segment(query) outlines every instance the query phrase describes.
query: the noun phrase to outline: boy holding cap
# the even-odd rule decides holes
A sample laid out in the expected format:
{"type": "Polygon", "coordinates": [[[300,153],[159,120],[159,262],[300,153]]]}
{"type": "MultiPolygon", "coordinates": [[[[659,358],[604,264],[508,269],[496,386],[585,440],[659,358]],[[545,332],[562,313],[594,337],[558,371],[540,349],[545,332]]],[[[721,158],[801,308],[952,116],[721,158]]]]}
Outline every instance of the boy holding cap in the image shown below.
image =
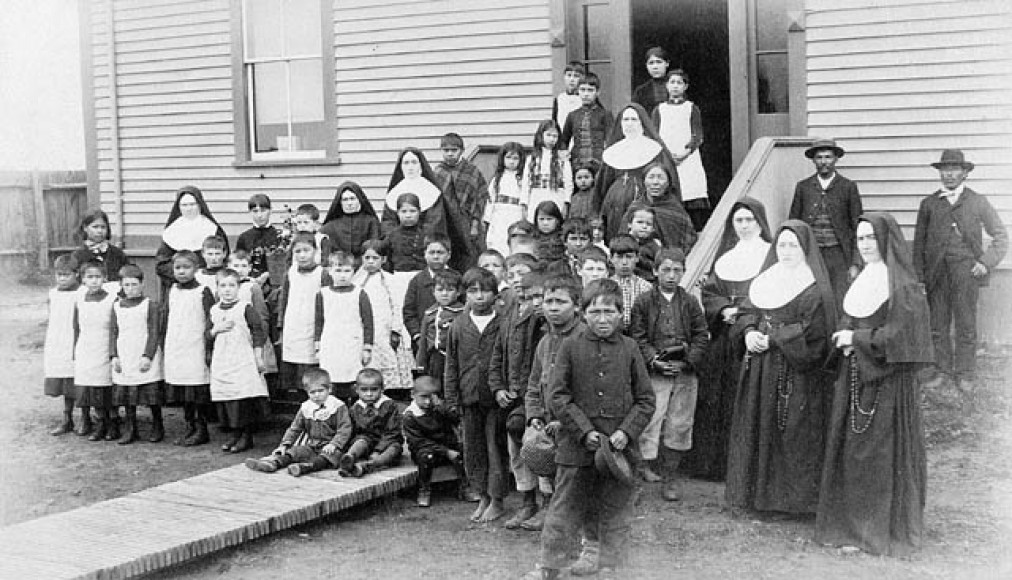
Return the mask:
{"type": "Polygon", "coordinates": [[[452,194],[455,198],[462,214],[470,225],[469,237],[480,242],[485,239],[482,223],[487,197],[487,183],[477,167],[462,157],[464,145],[462,137],[456,133],[446,133],[441,139],[440,146],[443,157],[441,162],[433,169],[438,180],[437,184],[444,194],[452,194]]]}

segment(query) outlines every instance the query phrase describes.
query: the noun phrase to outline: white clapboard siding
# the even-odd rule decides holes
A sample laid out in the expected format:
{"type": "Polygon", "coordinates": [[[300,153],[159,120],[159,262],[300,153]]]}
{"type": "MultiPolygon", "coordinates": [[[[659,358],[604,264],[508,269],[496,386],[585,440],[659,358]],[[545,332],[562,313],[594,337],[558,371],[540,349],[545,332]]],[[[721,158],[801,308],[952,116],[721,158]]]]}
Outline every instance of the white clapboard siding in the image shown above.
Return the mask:
{"type": "Polygon", "coordinates": [[[848,152],[839,165],[841,172],[859,183],[866,209],[892,211],[910,236],[921,198],[939,188],[938,172],[929,166],[945,148],[961,148],[977,166],[967,184],[988,196],[1007,224],[1012,224],[1012,4],[1004,0],[853,0],[843,3],[833,0],[807,0],[805,13],[808,123],[810,135],[835,137],[848,152]]]}
{"type": "Polygon", "coordinates": [[[225,230],[234,235],[248,227],[247,196],[257,192],[270,193],[276,207],[312,202],[325,212],[338,184],[346,180],[358,181],[377,205],[384,195],[398,152],[408,144],[423,148],[432,163],[437,162],[439,136],[452,130],[464,136],[467,145],[498,145],[510,139],[529,144],[538,122],[550,114],[552,94],[549,0],[333,0],[334,82],[340,164],[236,167],[233,98],[233,46],[232,11],[235,0],[112,0],[117,109],[111,109],[108,13],[109,0],[88,3],[96,153],[102,206],[118,224],[113,186],[116,166],[122,189],[126,238],[151,240],[159,236],[177,188],[189,184],[199,186],[225,230]],[[119,148],[112,151],[112,121],[117,119],[119,148]]]}

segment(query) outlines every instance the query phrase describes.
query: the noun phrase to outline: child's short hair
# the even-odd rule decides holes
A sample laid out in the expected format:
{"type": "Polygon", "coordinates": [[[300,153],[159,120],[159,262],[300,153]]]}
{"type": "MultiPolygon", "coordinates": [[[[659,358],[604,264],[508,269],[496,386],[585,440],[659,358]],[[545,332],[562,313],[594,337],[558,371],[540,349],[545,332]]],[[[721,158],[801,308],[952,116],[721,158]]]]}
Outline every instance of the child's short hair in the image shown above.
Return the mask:
{"type": "Polygon", "coordinates": [[[125,278],[137,279],[138,281],[143,282],[144,280],[144,272],[140,267],[134,264],[126,264],[119,269],[118,274],[121,280],[125,278]]]}
{"type": "Polygon", "coordinates": [[[78,263],[72,254],[64,254],[57,257],[54,261],[53,267],[55,272],[72,272],[77,273],[78,269],[78,263]]]}
{"type": "Polygon", "coordinates": [[[483,268],[471,267],[464,275],[462,281],[462,287],[466,290],[476,285],[483,291],[497,292],[499,287],[498,282],[493,273],[483,268]]]}
{"type": "Polygon", "coordinates": [[[679,248],[669,247],[664,247],[657,252],[653,260],[654,268],[655,270],[661,266],[664,261],[671,261],[684,267],[685,261],[685,256],[684,251],[679,248]]]}
{"type": "Polygon", "coordinates": [[[591,228],[587,220],[581,217],[573,217],[565,220],[562,227],[562,236],[564,241],[567,240],[570,235],[583,235],[589,238],[591,234],[591,228]]]}
{"type": "Polygon", "coordinates": [[[519,265],[525,265],[533,271],[538,268],[538,261],[533,255],[526,253],[517,253],[509,256],[506,260],[506,268],[509,269],[519,265]]]}
{"type": "Polygon", "coordinates": [[[241,281],[241,277],[237,271],[233,269],[229,268],[223,268],[215,274],[216,283],[220,283],[222,280],[230,278],[235,280],[237,284],[241,281]]]}
{"type": "Polygon", "coordinates": [[[620,313],[623,309],[623,299],[621,287],[616,281],[609,279],[592,280],[583,290],[581,307],[585,311],[591,304],[600,299],[606,304],[616,306],[620,313]]]}
{"type": "Polygon", "coordinates": [[[88,270],[95,269],[100,270],[104,278],[107,276],[105,265],[104,263],[96,259],[92,259],[84,262],[79,269],[79,273],[83,276],[88,270]]]}
{"type": "Polygon", "coordinates": [[[460,135],[454,132],[449,132],[442,136],[440,143],[440,148],[449,147],[454,147],[463,149],[464,145],[464,141],[460,135]]]}
{"type": "Polygon", "coordinates": [[[525,289],[542,286],[541,285],[545,276],[540,272],[532,270],[532,271],[525,274],[521,277],[521,281],[519,285],[520,289],[525,289]]]}
{"type": "Polygon", "coordinates": [[[178,261],[183,260],[188,261],[195,267],[199,266],[199,260],[197,256],[193,251],[189,250],[180,250],[173,255],[172,262],[174,264],[178,261]]]}
{"type": "Polygon", "coordinates": [[[82,240],[87,238],[84,229],[93,223],[99,221],[103,221],[107,227],[105,238],[107,240],[111,239],[111,226],[107,213],[100,209],[94,209],[84,214],[81,220],[79,230],[82,240]]]}
{"type": "Polygon", "coordinates": [[[379,239],[370,239],[363,242],[361,246],[361,253],[363,254],[370,250],[374,251],[379,255],[385,257],[388,255],[389,249],[389,245],[385,240],[379,239]]]}
{"type": "Polygon", "coordinates": [[[330,253],[328,257],[328,267],[349,267],[354,268],[356,265],[356,258],[352,253],[339,250],[330,253]]]}
{"type": "Polygon", "coordinates": [[[499,260],[500,264],[502,264],[505,268],[506,260],[502,253],[497,250],[493,248],[489,248],[479,254],[478,261],[480,262],[482,258],[492,256],[499,260]]]}
{"type": "Polygon", "coordinates": [[[548,277],[544,279],[542,287],[545,294],[555,291],[566,291],[575,305],[579,305],[582,294],[582,286],[579,280],[574,277],[570,274],[563,274],[548,277]]]}
{"type": "Polygon", "coordinates": [[[572,275],[572,271],[569,262],[566,260],[556,260],[547,264],[544,268],[543,275],[547,277],[563,275],[572,275]]]}
{"type": "Polygon", "coordinates": [[[461,282],[462,278],[460,274],[454,270],[445,267],[444,269],[437,271],[433,277],[434,285],[435,288],[453,289],[459,293],[461,290],[461,282]]]}
{"type": "Polygon", "coordinates": [[[416,395],[420,395],[433,393],[437,393],[441,390],[439,384],[434,377],[426,375],[422,375],[415,378],[413,382],[412,394],[416,395]]]}
{"type": "Polygon", "coordinates": [[[517,235],[521,235],[525,234],[530,235],[534,233],[534,225],[529,221],[522,219],[509,225],[507,230],[508,238],[511,238],[517,235]]]}
{"type": "Polygon", "coordinates": [[[415,208],[420,210],[421,203],[417,195],[409,192],[407,193],[403,193],[398,196],[396,202],[396,209],[399,210],[404,205],[410,205],[415,208]]]}
{"type": "Polygon", "coordinates": [[[313,204],[306,203],[299,206],[296,211],[296,215],[304,215],[309,217],[313,221],[318,221],[320,214],[319,209],[313,204]]]}
{"type": "Polygon", "coordinates": [[[216,235],[211,235],[203,240],[201,249],[202,251],[206,250],[213,249],[224,251],[226,247],[225,241],[220,237],[216,235]]]}
{"type": "Polygon", "coordinates": [[[574,178],[578,171],[582,170],[586,170],[591,173],[592,177],[596,180],[597,175],[599,171],[600,167],[599,163],[595,159],[591,159],[583,162],[574,167],[574,178]]]}
{"type": "Polygon", "coordinates": [[[591,72],[586,72],[581,79],[579,85],[588,85],[592,86],[596,89],[600,89],[601,84],[599,78],[595,73],[591,72]]]}
{"type": "Polygon", "coordinates": [[[382,389],[384,386],[383,374],[377,369],[367,367],[360,370],[356,376],[356,383],[364,382],[368,382],[376,384],[382,389]]]}
{"type": "Polygon", "coordinates": [[[436,243],[441,244],[447,252],[451,252],[451,242],[448,236],[439,232],[432,232],[425,235],[424,239],[424,243],[426,250],[431,244],[436,243]]]}
{"type": "Polygon", "coordinates": [[[656,224],[656,213],[653,207],[640,204],[635,204],[629,208],[629,221],[631,222],[632,218],[638,213],[643,212],[651,215],[656,224]]]}
{"type": "Polygon", "coordinates": [[[260,208],[271,209],[271,200],[266,194],[258,193],[251,196],[248,200],[248,209],[260,208]]]}
{"type": "Polygon", "coordinates": [[[579,61],[570,61],[565,67],[563,72],[576,72],[581,75],[585,74],[585,68],[583,64],[579,61]]]}
{"type": "Polygon", "coordinates": [[[611,253],[613,257],[631,253],[639,255],[639,244],[631,235],[625,234],[620,234],[611,239],[608,245],[611,253]]]}
{"type": "Polygon", "coordinates": [[[687,85],[689,84],[689,76],[684,70],[679,68],[668,72],[665,78],[665,82],[669,81],[672,77],[676,76],[681,77],[682,81],[687,85]]]}
{"type": "Polygon", "coordinates": [[[331,383],[330,375],[327,371],[318,367],[312,367],[305,370],[302,376],[302,384],[304,390],[308,390],[311,386],[322,385],[329,387],[331,383]]]}
{"type": "Polygon", "coordinates": [[[670,65],[671,59],[668,53],[665,49],[661,47],[656,46],[652,47],[646,51],[644,61],[648,61],[652,57],[656,57],[669,63],[670,65]]]}
{"type": "Polygon", "coordinates": [[[609,260],[608,256],[603,249],[595,245],[591,245],[580,252],[578,256],[578,262],[581,267],[588,261],[597,261],[605,264],[609,264],[609,260]]]}
{"type": "Polygon", "coordinates": [[[244,261],[249,262],[250,258],[249,253],[245,250],[238,249],[234,251],[230,254],[228,258],[229,262],[236,261],[244,261]]]}
{"type": "Polygon", "coordinates": [[[308,232],[297,232],[293,237],[291,245],[293,249],[297,244],[306,244],[315,249],[317,248],[317,244],[315,234],[308,232]]]}

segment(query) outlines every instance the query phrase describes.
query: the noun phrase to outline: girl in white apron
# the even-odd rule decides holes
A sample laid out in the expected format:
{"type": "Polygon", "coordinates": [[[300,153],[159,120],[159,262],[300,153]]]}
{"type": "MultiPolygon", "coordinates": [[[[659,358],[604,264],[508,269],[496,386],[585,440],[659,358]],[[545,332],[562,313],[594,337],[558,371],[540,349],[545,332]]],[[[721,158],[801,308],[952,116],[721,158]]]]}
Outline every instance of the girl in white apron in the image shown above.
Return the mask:
{"type": "Polygon", "coordinates": [[[355,400],[354,382],[359,371],[371,363],[374,340],[373,309],[367,293],[352,283],[355,261],[352,254],[338,251],[330,255],[330,277],[333,282],[318,293],[320,297],[317,303],[317,314],[322,323],[318,338],[320,367],[330,375],[334,395],[350,406],[355,400]]]}
{"type": "Polygon", "coordinates": [[[353,279],[353,283],[367,294],[372,310],[374,330],[374,346],[369,366],[380,371],[383,376],[385,391],[411,389],[413,385],[412,370],[415,365],[411,350],[411,341],[403,323],[403,304],[396,297],[391,286],[391,274],[381,269],[385,262],[384,243],[379,240],[370,240],[363,243],[362,265],[353,279]]]}
{"type": "Polygon", "coordinates": [[[302,375],[307,368],[318,364],[314,338],[316,301],[321,288],[330,284],[330,278],[325,269],[315,263],[316,241],[312,233],[298,233],[292,243],[293,263],[282,286],[278,309],[278,326],[281,330],[282,356],[281,383],[284,389],[302,391],[302,375]]]}
{"type": "Polygon", "coordinates": [[[668,73],[667,87],[669,94],[669,101],[659,104],[653,113],[654,121],[658,127],[660,136],[676,163],[683,205],[691,217],[695,231],[701,231],[709,215],[709,205],[707,189],[707,180],[699,152],[703,139],[701,116],[699,108],[691,101],[686,100],[684,95],[689,83],[687,74],[680,69],[668,73]]]}
{"type": "MultiPolygon", "coordinates": [[[[69,255],[63,255],[54,260],[54,274],[56,286],[49,291],[48,321],[44,345],[44,394],[53,397],[63,397],[64,403],[63,423],[50,431],[50,435],[60,435],[74,431],[74,425],[72,417],[76,396],[74,386],[74,315],[76,303],[82,291],[78,277],[75,260],[69,255]]],[[[81,418],[78,434],[83,435],[89,434],[92,428],[90,409],[82,409],[81,418]]]]}
{"type": "Polygon", "coordinates": [[[164,379],[166,384],[166,398],[169,403],[182,403],[186,425],[186,432],[173,442],[177,445],[192,446],[208,443],[210,439],[207,429],[207,422],[211,401],[209,385],[210,378],[206,358],[206,345],[205,336],[207,317],[214,300],[211,290],[195,281],[198,259],[193,252],[186,250],[175,253],[172,262],[173,274],[175,281],[168,291],[168,298],[164,307],[163,324],[164,379]]]}
{"type": "Polygon", "coordinates": [[[268,396],[267,386],[261,373],[264,366],[263,355],[266,333],[259,315],[250,303],[239,299],[240,276],[232,270],[227,270],[218,276],[219,302],[211,308],[209,338],[213,341],[210,371],[210,387],[212,400],[224,404],[229,426],[234,434],[233,438],[222,446],[223,451],[238,453],[253,447],[252,433],[263,407],[262,400],[268,396]]]}
{"type": "Polygon", "coordinates": [[[497,169],[488,187],[488,199],[483,220],[486,225],[486,247],[495,249],[504,255],[509,255],[508,236],[509,225],[524,219],[525,208],[521,203],[522,194],[520,170],[524,165],[525,156],[523,146],[516,142],[507,142],[500,149],[498,155],[497,169]]]}
{"type": "Polygon", "coordinates": [[[119,439],[118,416],[114,417],[115,409],[112,405],[111,390],[112,382],[110,362],[110,340],[112,320],[112,309],[115,296],[102,288],[105,281],[105,267],[101,262],[93,261],[83,265],[80,270],[86,293],[78,294],[74,312],[74,379],[77,405],[83,409],[93,407],[99,412],[99,425],[89,438],[90,441],[119,439]]]}
{"type": "Polygon", "coordinates": [[[158,304],[143,295],[143,272],[138,266],[128,265],[121,270],[121,283],[123,295],[113,304],[113,349],[112,356],[113,403],[117,406],[124,406],[126,419],[120,445],[130,444],[138,439],[136,408],[140,405],[147,405],[151,410],[153,424],[149,442],[160,442],[164,437],[164,428],[162,420],[161,407],[164,403],[162,358],[159,346],[159,326],[160,312],[158,304]]]}

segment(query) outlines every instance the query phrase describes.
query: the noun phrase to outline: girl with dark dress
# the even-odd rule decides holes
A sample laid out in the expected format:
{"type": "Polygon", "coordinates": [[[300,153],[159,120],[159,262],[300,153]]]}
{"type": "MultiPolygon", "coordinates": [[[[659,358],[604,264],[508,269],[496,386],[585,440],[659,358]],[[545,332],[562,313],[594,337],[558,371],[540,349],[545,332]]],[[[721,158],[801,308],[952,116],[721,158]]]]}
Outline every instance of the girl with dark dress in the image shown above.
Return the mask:
{"type": "Polygon", "coordinates": [[[815,537],[819,543],[856,547],[874,554],[904,556],[921,545],[926,481],[926,464],[917,370],[933,362],[929,309],[923,286],[918,281],[904,237],[894,217],[884,213],[869,213],[861,217],[856,231],[857,247],[865,265],[844,296],[840,330],[833,335],[835,345],[844,354],[832,401],[815,537]]]}
{"type": "Polygon", "coordinates": [[[78,264],[82,265],[90,261],[96,261],[102,263],[106,270],[106,281],[104,288],[115,295],[119,290],[120,268],[130,262],[124,251],[110,242],[111,236],[111,230],[108,215],[101,208],[87,212],[82,219],[78,234],[82,242],[81,246],[73,251],[71,256],[78,264]]]}
{"type": "Polygon", "coordinates": [[[168,290],[175,281],[173,272],[172,259],[177,251],[188,250],[196,254],[198,261],[197,269],[205,267],[200,255],[204,240],[209,236],[216,235],[226,242],[225,254],[229,254],[228,239],[224,231],[214,218],[207,205],[200,190],[194,186],[187,185],[178,190],[162,236],[162,242],[156,253],[156,271],[161,281],[161,299],[164,304],[168,290]]]}
{"type": "Polygon", "coordinates": [[[562,226],[563,220],[561,210],[555,202],[547,200],[538,204],[533,214],[535,229],[534,237],[535,245],[535,257],[542,263],[546,265],[555,261],[562,260],[565,256],[565,246],[562,236],[562,226]]]}
{"type": "Polygon", "coordinates": [[[662,163],[670,176],[670,190],[675,199],[681,204],[680,190],[674,162],[658,135],[650,117],[640,105],[633,103],[623,108],[619,113],[602,156],[603,166],[597,184],[595,204],[605,222],[605,242],[624,231],[623,216],[632,202],[642,198],[645,192],[644,179],[645,169],[653,163],[662,163]]]}
{"type": "MultiPolygon", "coordinates": [[[[379,239],[381,235],[379,220],[373,207],[360,186],[352,181],[346,181],[339,186],[328,212],[320,229],[320,233],[326,235],[329,240],[330,251],[342,251],[358,257],[362,255],[362,243],[368,240],[379,239]]],[[[327,255],[323,255],[322,263],[326,264],[327,255]]]]}
{"type": "Polygon", "coordinates": [[[704,367],[701,372],[693,430],[694,445],[687,458],[687,470],[707,479],[722,481],[726,473],[728,436],[734,410],[734,399],[740,371],[740,363],[745,352],[744,345],[731,337],[731,331],[747,295],[752,279],[759,273],[770,247],[770,233],[764,206],[758,200],[746,197],[735,203],[726,221],[712,270],[702,286],[702,302],[710,331],[711,339],[704,367]]]}
{"type": "Polygon", "coordinates": [[[667,51],[660,47],[652,47],[645,54],[645,65],[651,78],[640,85],[633,92],[632,101],[643,107],[648,113],[652,113],[656,106],[667,101],[669,96],[666,84],[667,73],[671,63],[671,59],[667,51]]]}
{"type": "Polygon", "coordinates": [[[825,426],[832,379],[825,369],[830,349],[830,334],[836,327],[836,309],[834,295],[814,234],[807,224],[798,220],[788,220],[777,232],[774,246],[768,254],[762,272],[752,280],[747,297],[742,306],[733,336],[743,337],[747,352],[737,394],[730,436],[726,492],[727,499],[733,510],[776,511],[795,515],[814,513],[817,507],[825,447],[825,426]]]}

